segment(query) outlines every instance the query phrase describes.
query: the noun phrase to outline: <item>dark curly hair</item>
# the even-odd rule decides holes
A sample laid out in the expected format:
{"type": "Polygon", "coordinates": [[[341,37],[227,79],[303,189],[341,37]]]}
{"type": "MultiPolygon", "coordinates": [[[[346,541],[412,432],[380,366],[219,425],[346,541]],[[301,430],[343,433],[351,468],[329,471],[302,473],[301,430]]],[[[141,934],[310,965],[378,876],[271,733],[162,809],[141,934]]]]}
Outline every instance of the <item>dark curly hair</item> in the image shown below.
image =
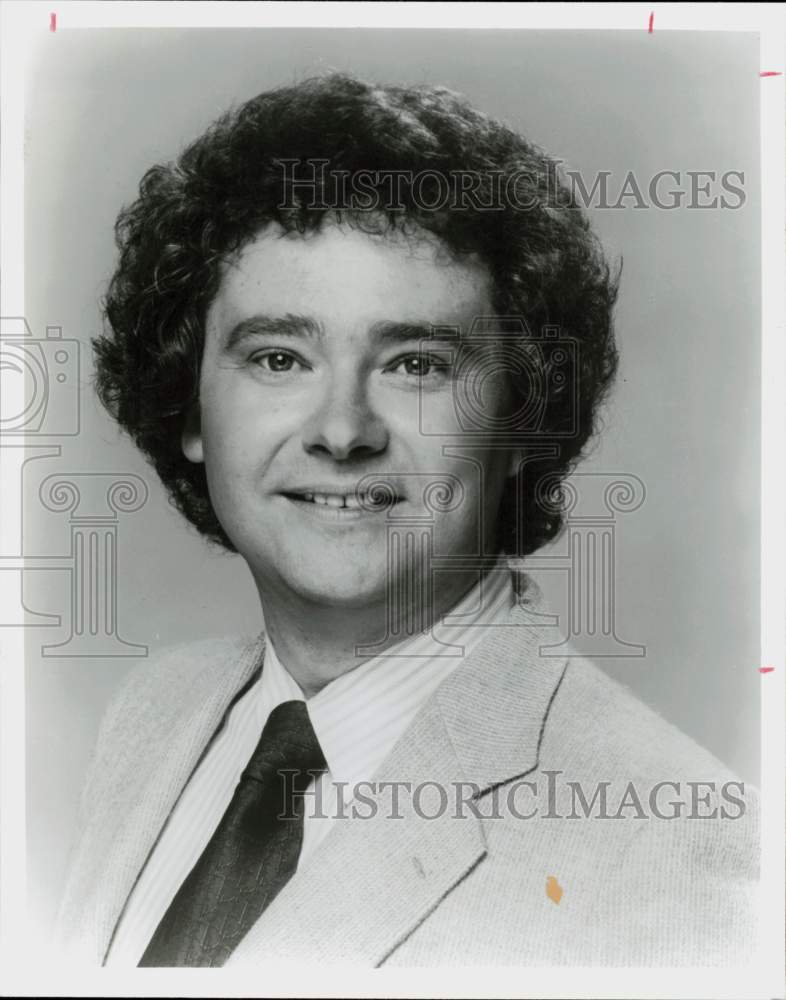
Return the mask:
{"type": "MultiPolygon", "coordinates": [[[[382,87],[336,73],[263,93],[221,117],[173,162],[150,168],[142,179],[137,200],[119,214],[115,229],[120,259],[104,300],[105,333],[95,341],[97,391],[105,406],[150,459],[175,504],[201,533],[234,551],[210,503],[204,466],[187,461],[180,448],[185,413],[197,399],[206,312],[219,287],[221,262],[252,240],[267,223],[276,221],[287,231],[318,230],[328,213],[319,198],[307,198],[285,179],[280,160],[298,161],[291,178],[314,178],[305,161],[328,160],[331,178],[339,171],[381,173],[425,173],[417,197],[404,185],[400,203],[374,213],[355,208],[341,214],[342,221],[366,229],[421,227],[437,235],[454,254],[476,253],[491,271],[496,314],[523,317],[530,338],[554,326],[579,345],[574,386],[548,390],[538,427],[537,443],[553,443],[552,454],[527,465],[507,485],[498,519],[500,548],[519,557],[532,552],[559,533],[563,516],[558,503],[543,503],[536,482],[558,484],[569,472],[595,428],[598,405],[613,380],[617,364],[611,319],[618,283],[569,188],[558,179],[554,161],[511,129],[471,107],[462,97],[444,87],[382,87]],[[473,204],[434,209],[435,174],[452,175],[459,171],[477,177],[473,204]],[[527,209],[483,210],[508,178],[514,178],[517,203],[527,209]]],[[[531,380],[518,390],[532,394],[531,380]]]]}

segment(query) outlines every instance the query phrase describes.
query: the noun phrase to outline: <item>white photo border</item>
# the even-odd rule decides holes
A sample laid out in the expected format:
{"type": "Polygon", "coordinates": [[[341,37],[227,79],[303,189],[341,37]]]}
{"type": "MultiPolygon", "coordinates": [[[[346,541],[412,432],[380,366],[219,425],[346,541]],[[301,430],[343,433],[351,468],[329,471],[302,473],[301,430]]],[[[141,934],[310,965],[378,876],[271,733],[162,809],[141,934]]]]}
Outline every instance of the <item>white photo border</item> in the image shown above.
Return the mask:
{"type": "MultiPolygon", "coordinates": [[[[786,698],[786,534],[784,530],[786,429],[786,326],[784,322],[784,177],[786,61],[784,57],[785,16],[783,5],[725,4],[290,3],[180,2],[5,2],[0,9],[2,48],[2,219],[0,316],[24,316],[24,70],[33,50],[50,40],[53,14],[57,32],[107,27],[258,27],[349,28],[353,27],[649,31],[654,30],[756,32],[760,39],[760,69],[761,75],[762,289],[762,435],[761,640],[762,664],[774,669],[761,675],[762,813],[761,945],[757,962],[751,968],[558,968],[363,970],[353,967],[322,970],[267,969],[265,978],[224,972],[207,976],[200,970],[67,970],[55,967],[30,943],[26,930],[25,731],[24,630],[3,628],[0,640],[0,963],[3,995],[166,996],[288,996],[623,997],[769,998],[783,995],[784,957],[784,702],[786,698]]],[[[8,487],[7,468],[0,468],[3,493],[8,487]]],[[[10,394],[20,389],[10,381],[3,389],[10,394]]]]}

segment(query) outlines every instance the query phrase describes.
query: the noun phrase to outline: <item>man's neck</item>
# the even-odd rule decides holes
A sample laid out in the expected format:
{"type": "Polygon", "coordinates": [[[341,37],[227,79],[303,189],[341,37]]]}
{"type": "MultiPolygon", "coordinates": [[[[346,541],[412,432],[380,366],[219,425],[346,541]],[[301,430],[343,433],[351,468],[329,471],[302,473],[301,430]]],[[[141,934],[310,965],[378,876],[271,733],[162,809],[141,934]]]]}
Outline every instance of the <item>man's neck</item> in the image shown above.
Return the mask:
{"type": "Polygon", "coordinates": [[[435,590],[431,608],[424,607],[421,599],[402,610],[398,620],[392,620],[388,602],[384,599],[360,608],[323,605],[301,599],[288,593],[285,598],[270,588],[259,587],[264,612],[266,632],[280,661],[300,687],[306,698],[312,697],[332,681],[387,650],[412,634],[412,623],[417,622],[419,631],[426,631],[452,610],[455,606],[478,582],[477,573],[470,572],[465,574],[440,574],[446,578],[444,584],[435,590]],[[359,649],[373,649],[372,653],[359,654],[359,649]]]}

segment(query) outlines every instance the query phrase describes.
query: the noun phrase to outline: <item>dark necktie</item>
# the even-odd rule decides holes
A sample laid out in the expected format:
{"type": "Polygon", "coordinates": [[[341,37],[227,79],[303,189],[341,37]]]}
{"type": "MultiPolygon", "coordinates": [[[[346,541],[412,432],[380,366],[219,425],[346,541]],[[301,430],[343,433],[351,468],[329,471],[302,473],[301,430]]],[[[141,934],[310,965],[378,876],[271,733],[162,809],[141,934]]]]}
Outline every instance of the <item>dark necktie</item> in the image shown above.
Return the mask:
{"type": "Polygon", "coordinates": [[[139,966],[165,967],[184,966],[222,966],[254,923],[295,872],[302,844],[304,800],[303,795],[312,777],[328,770],[303,701],[288,701],[277,706],[269,716],[257,746],[212,837],[166,911],[140,961],[139,966]]]}

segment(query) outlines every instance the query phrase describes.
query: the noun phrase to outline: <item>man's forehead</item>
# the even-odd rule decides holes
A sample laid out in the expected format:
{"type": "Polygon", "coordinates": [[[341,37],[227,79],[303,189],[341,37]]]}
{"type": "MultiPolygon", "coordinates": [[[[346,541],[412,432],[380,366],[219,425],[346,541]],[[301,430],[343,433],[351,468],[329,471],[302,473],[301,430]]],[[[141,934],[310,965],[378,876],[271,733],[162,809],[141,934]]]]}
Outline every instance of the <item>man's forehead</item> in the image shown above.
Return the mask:
{"type": "Polygon", "coordinates": [[[435,325],[464,324],[475,314],[489,311],[492,283],[488,268],[474,255],[454,256],[440,239],[427,232],[403,233],[395,229],[384,233],[369,233],[349,225],[332,223],[319,230],[302,234],[284,232],[279,225],[267,227],[224,264],[218,292],[210,310],[210,319],[224,327],[255,315],[277,316],[306,315],[330,325],[332,321],[352,321],[367,327],[383,322],[435,325]]]}

